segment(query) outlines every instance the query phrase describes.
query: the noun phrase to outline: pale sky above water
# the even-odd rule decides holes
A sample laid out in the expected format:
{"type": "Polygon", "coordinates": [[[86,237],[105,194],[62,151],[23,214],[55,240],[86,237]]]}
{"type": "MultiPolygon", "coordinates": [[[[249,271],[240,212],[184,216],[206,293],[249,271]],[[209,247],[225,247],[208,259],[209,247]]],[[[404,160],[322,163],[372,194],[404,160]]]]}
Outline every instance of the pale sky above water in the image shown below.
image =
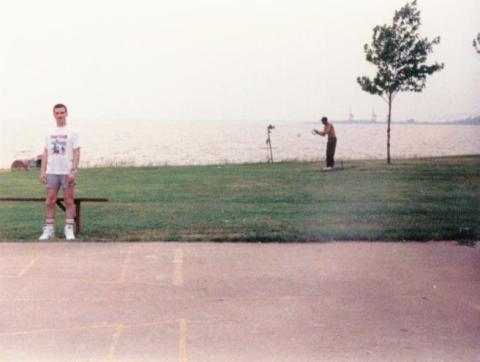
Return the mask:
{"type": "MultiPolygon", "coordinates": [[[[363,93],[355,80],[358,75],[373,75],[376,69],[364,60],[363,44],[370,42],[373,26],[391,22],[394,11],[405,4],[405,0],[195,0],[164,1],[146,0],[128,1],[4,0],[0,7],[0,123],[13,119],[51,119],[51,106],[59,101],[69,105],[71,118],[96,120],[102,119],[208,120],[226,121],[241,120],[269,120],[313,121],[326,114],[333,119],[347,119],[350,107],[356,119],[369,119],[374,107],[379,118],[384,118],[387,106],[380,98],[363,93]]],[[[429,60],[445,62],[445,69],[429,78],[426,90],[421,94],[405,93],[398,95],[394,105],[394,118],[433,121],[480,115],[480,56],[472,48],[472,40],[480,30],[480,0],[418,0],[423,24],[420,33],[430,38],[439,35],[442,39],[429,60]]]]}

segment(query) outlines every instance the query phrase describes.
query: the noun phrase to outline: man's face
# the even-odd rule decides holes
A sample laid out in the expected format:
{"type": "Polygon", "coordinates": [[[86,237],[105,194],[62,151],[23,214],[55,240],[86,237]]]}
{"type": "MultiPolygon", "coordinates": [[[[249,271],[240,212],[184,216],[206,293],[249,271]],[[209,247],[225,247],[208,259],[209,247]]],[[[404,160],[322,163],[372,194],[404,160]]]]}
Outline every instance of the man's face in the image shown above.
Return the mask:
{"type": "Polygon", "coordinates": [[[53,112],[56,120],[57,124],[58,125],[62,126],[66,124],[66,119],[68,114],[66,109],[62,107],[60,108],[55,108],[53,112]]]}

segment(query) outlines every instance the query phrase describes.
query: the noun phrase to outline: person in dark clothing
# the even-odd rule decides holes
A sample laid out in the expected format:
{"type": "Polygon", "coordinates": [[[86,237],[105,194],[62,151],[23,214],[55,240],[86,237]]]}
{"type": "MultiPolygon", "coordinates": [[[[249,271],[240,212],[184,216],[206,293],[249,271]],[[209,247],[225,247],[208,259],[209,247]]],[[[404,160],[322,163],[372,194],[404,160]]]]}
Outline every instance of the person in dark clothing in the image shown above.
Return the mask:
{"type": "Polygon", "coordinates": [[[334,157],[337,141],[335,130],[332,124],[328,122],[328,117],[322,117],[321,121],[324,126],[324,130],[322,131],[315,129],[311,132],[315,135],[319,135],[323,137],[328,136],[327,146],[326,153],[326,166],[323,170],[332,170],[334,167],[334,157]]]}

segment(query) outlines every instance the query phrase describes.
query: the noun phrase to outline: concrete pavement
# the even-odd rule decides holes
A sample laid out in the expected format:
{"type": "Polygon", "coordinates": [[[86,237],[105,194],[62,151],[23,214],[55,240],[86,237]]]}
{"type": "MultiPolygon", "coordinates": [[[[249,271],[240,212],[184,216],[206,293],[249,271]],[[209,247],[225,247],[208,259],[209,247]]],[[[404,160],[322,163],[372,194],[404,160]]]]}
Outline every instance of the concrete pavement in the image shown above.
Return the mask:
{"type": "Polygon", "coordinates": [[[62,242],[40,243],[2,242],[0,248],[0,361],[219,361],[296,361],[480,361],[480,249],[460,246],[452,242],[415,243],[345,242],[293,244],[195,243],[98,243],[62,242]]]}

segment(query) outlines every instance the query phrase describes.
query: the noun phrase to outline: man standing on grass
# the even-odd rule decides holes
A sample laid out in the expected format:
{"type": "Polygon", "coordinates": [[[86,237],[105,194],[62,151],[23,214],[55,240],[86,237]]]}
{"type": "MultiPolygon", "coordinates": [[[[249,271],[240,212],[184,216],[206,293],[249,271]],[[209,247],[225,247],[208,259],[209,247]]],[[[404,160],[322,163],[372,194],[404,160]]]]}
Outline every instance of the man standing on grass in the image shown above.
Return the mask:
{"type": "Polygon", "coordinates": [[[62,104],[58,104],[53,107],[53,112],[56,123],[56,127],[46,134],[45,145],[42,161],[40,179],[46,186],[45,223],[42,234],[38,240],[47,240],[54,237],[55,211],[57,197],[60,187],[63,187],[64,200],[66,209],[65,216],[66,216],[64,233],[67,240],[74,240],[75,238],[73,226],[75,214],[74,195],[74,189],[76,177],[80,156],[80,146],[77,134],[67,127],[66,120],[68,115],[68,111],[66,106],[62,104]]]}
{"type": "Polygon", "coordinates": [[[337,140],[334,128],[332,124],[328,122],[328,117],[322,117],[321,121],[324,126],[324,130],[319,132],[316,128],[311,132],[315,135],[319,135],[323,137],[327,135],[328,137],[326,152],[326,167],[324,167],[324,170],[332,170],[334,167],[334,157],[336,146],[337,140]]]}

